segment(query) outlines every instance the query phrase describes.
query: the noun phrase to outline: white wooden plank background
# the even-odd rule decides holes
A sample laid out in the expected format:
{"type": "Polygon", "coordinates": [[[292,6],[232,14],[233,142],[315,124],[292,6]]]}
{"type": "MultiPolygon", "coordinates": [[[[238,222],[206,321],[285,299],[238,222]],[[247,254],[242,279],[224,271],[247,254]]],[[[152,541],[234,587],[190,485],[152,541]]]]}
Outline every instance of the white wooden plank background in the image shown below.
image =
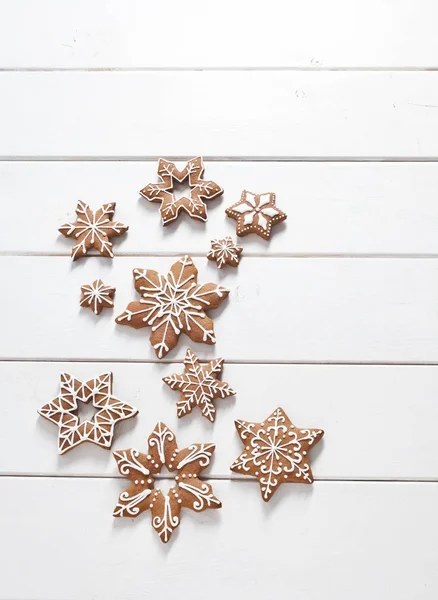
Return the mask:
{"type": "Polygon", "coordinates": [[[0,548],[2,559],[0,600],[126,599],[236,596],[346,599],[435,600],[438,594],[436,523],[438,468],[436,447],[438,364],[437,165],[438,153],[437,4],[431,0],[371,0],[367,3],[331,2],[212,3],[146,3],[139,0],[76,2],[2,0],[0,25],[0,271],[2,278],[0,337],[0,548]],[[66,370],[83,379],[112,369],[115,394],[139,407],[140,416],[119,426],[113,448],[145,445],[150,428],[161,418],[174,428],[181,443],[212,440],[218,447],[209,475],[224,509],[196,515],[187,510],[172,543],[164,548],[149,525],[149,515],[136,521],[112,519],[112,508],[124,484],[109,452],[87,444],[60,458],[56,452],[56,427],[38,417],[35,409],[57,395],[59,372],[66,370]],[[178,421],[174,412],[177,395],[161,383],[162,375],[181,370],[187,339],[182,338],[177,350],[159,364],[151,350],[148,330],[136,331],[114,325],[114,318],[135,295],[130,270],[136,266],[166,269],[182,253],[193,253],[202,281],[219,281],[231,289],[230,299],[214,313],[218,342],[215,348],[190,344],[202,357],[226,356],[224,376],[237,390],[237,397],[218,402],[217,421],[213,426],[196,414],[178,421]],[[233,427],[234,418],[259,420],[280,404],[298,424],[323,427],[327,436],[313,452],[314,486],[282,486],[268,506],[261,501],[257,483],[231,476],[227,468],[241,448],[233,427]],[[139,199],[138,190],[154,178],[157,156],[186,158],[202,154],[206,159],[206,175],[225,187],[225,196],[208,204],[209,220],[205,225],[185,219],[163,230],[156,206],[139,199]],[[248,237],[239,269],[220,272],[205,257],[211,237],[234,233],[234,223],[223,212],[245,188],[274,192],[290,218],[276,230],[270,244],[248,237]],[[58,226],[73,215],[78,198],[93,204],[117,201],[117,218],[131,226],[127,235],[115,241],[115,261],[92,257],[73,265],[68,255],[72,244],[57,233],[58,226]],[[116,308],[98,318],[78,307],[79,285],[100,276],[117,286],[116,308]]]}

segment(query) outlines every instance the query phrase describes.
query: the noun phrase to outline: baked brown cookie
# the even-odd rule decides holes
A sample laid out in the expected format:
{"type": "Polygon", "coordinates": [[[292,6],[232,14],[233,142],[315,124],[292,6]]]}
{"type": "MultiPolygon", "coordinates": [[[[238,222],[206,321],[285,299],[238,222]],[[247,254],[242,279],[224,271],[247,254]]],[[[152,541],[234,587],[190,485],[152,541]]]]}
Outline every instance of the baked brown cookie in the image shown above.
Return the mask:
{"type": "Polygon", "coordinates": [[[282,408],[277,408],[264,422],[256,423],[239,420],[235,422],[236,429],[245,447],[243,452],[230,467],[232,471],[244,475],[250,475],[256,477],[259,481],[263,500],[267,502],[282,483],[291,482],[312,484],[314,479],[307,456],[309,450],[323,438],[324,431],[317,429],[302,429],[295,426],[290,420],[282,408]]]}
{"type": "Polygon", "coordinates": [[[83,307],[89,307],[96,315],[100,314],[103,308],[110,308],[114,307],[113,299],[116,289],[115,287],[105,285],[99,278],[91,284],[81,286],[82,296],[79,304],[83,307]]]}
{"type": "Polygon", "coordinates": [[[255,194],[246,190],[244,190],[239,201],[225,210],[226,214],[237,221],[236,227],[237,235],[244,236],[250,233],[255,233],[266,240],[270,238],[272,226],[286,219],[287,215],[276,207],[276,201],[274,193],[255,194]]]}
{"type": "Polygon", "coordinates": [[[156,531],[162,542],[167,543],[175,529],[179,526],[181,508],[187,508],[199,512],[209,509],[221,508],[221,503],[214,494],[210,484],[198,478],[199,473],[209,465],[215,448],[215,444],[194,444],[179,450],[174,433],[163,423],[158,422],[148,440],[148,454],[143,454],[134,449],[121,450],[113,453],[120,473],[131,481],[131,485],[121,493],[113,513],[114,517],[136,517],[146,510],[151,510],[152,526],[156,531]],[[159,473],[164,465],[171,472],[177,471],[174,485],[165,496],[159,489],[154,489],[154,475],[159,473]]]}
{"type": "Polygon", "coordinates": [[[109,240],[113,237],[117,237],[123,234],[128,230],[128,226],[112,220],[114,215],[116,203],[111,203],[105,204],[97,211],[93,212],[88,205],[81,201],[79,201],[76,208],[77,220],[71,223],[67,223],[61,226],[58,230],[66,237],[73,237],[76,241],[71,253],[74,261],[81,257],[86,255],[91,248],[95,248],[101,255],[113,258],[112,244],[109,240]]]}
{"type": "Polygon", "coordinates": [[[121,401],[112,394],[112,373],[108,372],[88,381],[84,382],[74,378],[69,373],[62,373],[60,380],[60,394],[52,401],[41,407],[37,412],[44,418],[59,426],[58,445],[59,453],[63,454],[83,442],[88,441],[105,448],[110,448],[113,438],[115,425],[121,421],[132,417],[139,413],[137,409],[121,401]],[[78,401],[87,403],[91,400],[97,410],[93,419],[80,422],[78,414],[78,401]]]}
{"type": "Polygon", "coordinates": [[[154,349],[157,357],[161,359],[176,346],[181,333],[187,334],[192,341],[212,344],[216,343],[213,321],[204,312],[218,307],[229,294],[229,290],[213,283],[197,284],[197,270],[189,256],[184,256],[172,265],[168,274],[164,276],[153,270],[133,269],[135,289],[142,296],[140,300],[129,303],[124,312],[116,318],[116,323],[129,326],[137,329],[150,326],[152,330],[150,337],[150,342],[154,349]]]}
{"type": "Polygon", "coordinates": [[[218,268],[221,269],[227,264],[231,266],[237,267],[240,261],[240,256],[243,250],[243,246],[236,245],[231,237],[228,236],[221,239],[215,239],[211,240],[211,248],[207,255],[207,259],[216,261],[218,268]]]}
{"type": "Polygon", "coordinates": [[[163,381],[174,390],[180,391],[180,399],[177,404],[177,415],[180,418],[190,413],[196,405],[201,409],[202,415],[212,422],[215,420],[216,409],[213,403],[213,400],[230,396],[235,395],[235,391],[225,382],[218,379],[222,371],[224,360],[221,358],[213,360],[205,364],[201,365],[197,356],[188,348],[184,359],[185,370],[184,374],[174,374],[163,378],[163,381]]]}
{"type": "Polygon", "coordinates": [[[223,194],[223,189],[215,182],[202,179],[204,171],[203,161],[201,157],[190,159],[182,171],[178,170],[174,163],[161,158],[158,163],[158,169],[159,183],[154,184],[150,183],[140,191],[140,195],[152,202],[161,202],[160,212],[162,220],[164,226],[177,218],[181,210],[187,211],[190,217],[204,221],[208,220],[205,201],[213,199],[223,194]],[[176,199],[174,192],[174,181],[181,183],[187,180],[191,189],[189,195],[176,199]]]}

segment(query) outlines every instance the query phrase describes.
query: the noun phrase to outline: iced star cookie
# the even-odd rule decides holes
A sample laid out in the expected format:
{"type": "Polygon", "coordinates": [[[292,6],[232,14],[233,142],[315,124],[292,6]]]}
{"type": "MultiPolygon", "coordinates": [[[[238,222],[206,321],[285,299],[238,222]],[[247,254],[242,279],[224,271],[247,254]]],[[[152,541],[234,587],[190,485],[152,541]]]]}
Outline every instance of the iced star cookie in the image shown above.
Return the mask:
{"type": "Polygon", "coordinates": [[[204,171],[203,161],[201,157],[190,159],[182,171],[178,170],[174,163],[161,158],[158,163],[158,169],[159,183],[154,184],[150,183],[140,191],[140,195],[149,201],[161,203],[160,211],[162,220],[164,226],[176,219],[182,210],[188,213],[191,218],[207,221],[207,213],[205,200],[211,200],[223,194],[223,189],[215,182],[202,179],[204,171]],[[176,198],[174,192],[175,181],[181,183],[188,181],[190,192],[187,196],[176,198]]]}
{"type": "Polygon", "coordinates": [[[228,236],[221,239],[215,239],[211,240],[211,248],[207,256],[208,260],[216,261],[218,268],[221,269],[227,264],[231,266],[237,267],[240,261],[240,256],[243,250],[243,247],[235,244],[231,237],[228,236]]]}
{"type": "Polygon", "coordinates": [[[60,380],[60,394],[52,401],[41,407],[37,412],[44,418],[59,426],[58,443],[59,454],[63,454],[83,442],[88,441],[105,448],[110,448],[112,443],[115,425],[119,422],[132,417],[138,413],[137,409],[121,401],[112,394],[112,373],[108,372],[88,381],[84,382],[74,378],[69,373],[62,373],[60,380]],[[80,421],[78,414],[78,402],[90,403],[98,410],[92,420],[80,421]]]}
{"type": "Polygon", "coordinates": [[[150,342],[154,349],[157,357],[161,359],[176,346],[181,333],[187,334],[192,341],[215,345],[214,325],[212,319],[206,315],[206,311],[217,308],[228,295],[229,291],[221,286],[211,283],[201,285],[197,283],[197,270],[189,256],[184,256],[172,265],[168,274],[164,276],[153,270],[133,269],[135,290],[141,295],[141,300],[130,302],[124,312],[116,318],[116,323],[129,326],[137,329],[151,326],[152,331],[150,337],[150,342]]]}
{"type": "Polygon", "coordinates": [[[99,278],[91,284],[81,286],[82,296],[80,300],[80,306],[85,307],[89,307],[96,315],[100,314],[103,308],[110,308],[114,307],[113,299],[116,289],[115,287],[105,285],[99,278]]]}
{"type": "Polygon", "coordinates": [[[215,447],[214,443],[194,444],[179,450],[174,433],[163,423],[158,422],[148,440],[148,454],[143,454],[134,449],[121,450],[113,453],[120,473],[131,481],[131,485],[120,495],[112,516],[134,518],[147,510],[151,510],[151,523],[163,543],[167,543],[175,529],[179,526],[181,509],[187,508],[199,513],[208,509],[219,509],[222,505],[214,494],[210,484],[198,478],[199,473],[209,466],[215,447]],[[175,484],[166,495],[154,487],[154,475],[159,473],[164,465],[171,473],[176,471],[175,484]]]}
{"type": "Polygon", "coordinates": [[[177,416],[180,418],[190,413],[196,405],[200,408],[203,416],[212,422],[215,420],[216,409],[213,403],[213,400],[230,396],[235,395],[235,391],[225,382],[218,379],[222,371],[224,360],[221,358],[213,360],[205,364],[201,365],[197,356],[188,348],[184,359],[185,370],[184,374],[174,374],[163,378],[163,381],[174,390],[180,391],[180,399],[177,404],[177,416]]]}
{"type": "Polygon", "coordinates": [[[276,201],[274,193],[255,194],[251,192],[244,190],[239,201],[225,210],[226,214],[237,221],[236,228],[237,235],[244,236],[250,233],[255,233],[266,240],[270,238],[272,226],[286,219],[287,215],[276,207],[276,201]]]}
{"type": "Polygon", "coordinates": [[[105,204],[97,211],[93,212],[88,205],[79,200],[76,210],[77,217],[76,221],[62,225],[58,231],[66,237],[72,237],[77,241],[72,248],[71,255],[74,261],[81,257],[85,256],[91,248],[95,248],[101,255],[113,258],[112,244],[109,240],[113,237],[117,237],[123,234],[128,230],[128,226],[112,220],[114,215],[116,203],[111,203],[105,204]]]}
{"type": "Polygon", "coordinates": [[[267,502],[282,483],[289,482],[313,484],[313,476],[307,455],[310,449],[322,439],[325,432],[319,429],[298,428],[291,421],[282,408],[277,408],[264,422],[256,423],[239,420],[235,422],[236,429],[245,447],[242,453],[231,466],[231,470],[237,473],[256,477],[259,481],[263,500],[267,502]]]}

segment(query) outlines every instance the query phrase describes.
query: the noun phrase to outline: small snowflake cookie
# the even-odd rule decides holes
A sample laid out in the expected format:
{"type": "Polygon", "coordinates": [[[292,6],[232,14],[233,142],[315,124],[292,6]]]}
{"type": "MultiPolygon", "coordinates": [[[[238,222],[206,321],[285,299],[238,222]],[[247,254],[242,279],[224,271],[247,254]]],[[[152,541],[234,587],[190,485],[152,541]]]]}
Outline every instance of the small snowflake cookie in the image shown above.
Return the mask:
{"type": "Polygon", "coordinates": [[[116,289],[115,287],[105,285],[99,278],[91,284],[81,286],[82,296],[80,302],[80,306],[84,307],[88,307],[98,316],[104,308],[113,308],[114,304],[113,299],[116,289]]]}
{"type": "Polygon", "coordinates": [[[236,429],[245,447],[242,453],[231,466],[231,470],[237,473],[256,477],[259,481],[263,500],[267,502],[282,483],[289,482],[312,484],[314,480],[307,455],[309,450],[322,439],[324,432],[320,429],[298,428],[290,420],[282,408],[277,408],[264,422],[256,423],[239,420],[235,422],[236,429]]]}
{"type": "Polygon", "coordinates": [[[194,444],[179,450],[174,433],[163,423],[158,422],[148,440],[148,454],[143,454],[134,449],[121,450],[113,453],[120,473],[131,481],[131,485],[120,495],[112,516],[134,518],[147,510],[151,510],[151,523],[163,543],[168,543],[173,532],[179,526],[181,508],[187,508],[197,512],[221,508],[221,503],[214,494],[210,484],[198,478],[199,473],[209,465],[215,448],[214,443],[194,444]],[[171,472],[177,471],[175,484],[166,495],[154,487],[154,475],[159,473],[164,465],[171,472]]]}
{"type": "Polygon", "coordinates": [[[216,342],[213,321],[206,315],[206,311],[217,308],[228,295],[230,291],[213,283],[197,284],[197,270],[189,256],[184,256],[172,265],[168,274],[164,276],[153,270],[134,269],[133,273],[135,289],[142,296],[140,300],[129,303],[124,312],[116,318],[116,323],[129,326],[137,329],[150,326],[152,330],[150,337],[150,342],[154,349],[157,357],[161,359],[176,346],[181,333],[187,334],[192,341],[212,344],[216,342]]]}
{"type": "Polygon", "coordinates": [[[72,249],[71,255],[74,261],[81,257],[85,256],[92,247],[104,256],[113,258],[112,244],[109,240],[113,237],[117,237],[123,234],[128,230],[128,226],[112,220],[114,215],[116,203],[111,203],[105,204],[97,211],[93,212],[88,205],[79,200],[76,210],[77,217],[76,221],[62,225],[58,231],[66,237],[70,237],[75,238],[76,242],[72,249]]]}
{"type": "Polygon", "coordinates": [[[59,454],[63,454],[83,442],[88,441],[105,448],[110,448],[112,443],[115,425],[119,422],[135,416],[138,412],[136,408],[121,401],[112,394],[112,373],[108,372],[88,381],[83,382],[66,373],[62,373],[60,379],[60,394],[52,401],[41,407],[37,412],[44,418],[59,426],[58,443],[59,454]],[[80,421],[78,414],[78,402],[88,403],[90,399],[97,410],[92,420],[80,421]]]}
{"type": "Polygon", "coordinates": [[[225,382],[218,379],[222,371],[224,360],[221,358],[213,360],[203,365],[201,365],[197,356],[188,348],[184,362],[185,368],[185,374],[174,374],[163,378],[163,381],[174,390],[180,391],[180,399],[177,404],[177,414],[179,418],[183,417],[191,412],[194,407],[198,406],[201,410],[203,416],[212,422],[215,420],[216,409],[213,403],[213,400],[230,396],[235,395],[235,391],[225,382]]]}
{"type": "Polygon", "coordinates": [[[244,248],[235,243],[231,237],[228,236],[221,239],[215,239],[211,240],[211,248],[207,256],[208,260],[216,261],[218,268],[221,269],[227,264],[231,266],[237,267],[240,261],[240,256],[244,248]]]}
{"type": "Polygon", "coordinates": [[[161,203],[160,211],[162,220],[164,226],[177,218],[181,210],[186,211],[191,218],[207,221],[207,213],[206,206],[204,201],[213,199],[223,194],[223,189],[215,182],[202,179],[204,171],[203,161],[201,157],[190,159],[182,171],[178,170],[174,163],[161,158],[158,163],[158,175],[160,179],[159,183],[149,184],[140,191],[140,195],[149,201],[161,203]],[[174,192],[174,182],[182,183],[187,180],[191,189],[189,195],[176,199],[174,192]]]}
{"type": "Polygon", "coordinates": [[[286,219],[287,215],[276,207],[276,201],[274,193],[255,194],[248,191],[244,190],[239,201],[225,210],[226,214],[237,221],[236,227],[237,235],[244,236],[250,233],[255,233],[266,240],[269,240],[272,226],[286,219]]]}

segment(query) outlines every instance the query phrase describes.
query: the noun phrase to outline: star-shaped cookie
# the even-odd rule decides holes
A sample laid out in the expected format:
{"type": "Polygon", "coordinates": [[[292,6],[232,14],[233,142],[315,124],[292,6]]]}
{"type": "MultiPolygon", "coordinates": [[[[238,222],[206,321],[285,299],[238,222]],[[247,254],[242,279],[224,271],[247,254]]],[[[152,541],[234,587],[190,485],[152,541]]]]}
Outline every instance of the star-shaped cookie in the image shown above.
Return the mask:
{"type": "Polygon", "coordinates": [[[148,454],[143,454],[134,449],[121,450],[113,453],[120,473],[131,481],[131,485],[120,495],[112,516],[134,518],[146,510],[151,509],[151,524],[158,534],[162,542],[167,543],[175,529],[179,526],[181,508],[187,508],[199,512],[209,509],[221,508],[221,503],[213,493],[211,485],[197,477],[209,465],[215,448],[215,444],[193,444],[183,449],[178,449],[174,433],[163,423],[158,422],[148,440],[148,454]],[[165,496],[159,489],[154,489],[154,475],[159,473],[164,465],[170,472],[177,471],[174,485],[165,496]]]}
{"type": "Polygon", "coordinates": [[[186,211],[190,217],[206,221],[207,215],[205,200],[210,200],[219,196],[223,193],[223,189],[214,182],[202,179],[204,171],[203,161],[201,157],[190,159],[182,171],[178,170],[174,163],[161,158],[158,163],[158,174],[161,182],[154,184],[149,184],[140,191],[140,195],[152,202],[161,202],[160,212],[162,220],[164,226],[177,218],[181,210],[186,211]],[[176,199],[174,192],[174,181],[182,183],[187,179],[191,189],[189,195],[176,199]]]}
{"type": "Polygon", "coordinates": [[[123,234],[128,230],[128,226],[112,220],[114,215],[116,203],[111,203],[105,204],[97,211],[93,212],[88,205],[81,201],[79,201],[76,208],[77,220],[71,223],[67,223],[61,226],[58,230],[66,237],[71,237],[75,238],[76,242],[72,249],[71,255],[74,261],[86,255],[89,249],[94,248],[102,255],[113,258],[112,244],[109,240],[113,237],[117,237],[123,234]]]}
{"type": "Polygon", "coordinates": [[[88,441],[106,448],[111,448],[115,425],[120,421],[133,417],[138,413],[137,409],[121,401],[112,394],[112,373],[108,372],[86,382],[82,382],[74,378],[69,373],[62,373],[60,380],[60,394],[52,401],[41,407],[38,412],[41,416],[59,426],[58,445],[59,453],[63,454],[83,442],[88,441]],[[91,400],[97,410],[93,419],[80,422],[78,414],[78,401],[87,403],[91,400]]]}
{"type": "Polygon", "coordinates": [[[246,448],[231,466],[231,470],[237,473],[256,477],[259,481],[263,500],[268,502],[274,493],[282,483],[288,482],[305,483],[309,484],[313,483],[313,477],[307,455],[309,450],[319,442],[324,435],[324,431],[317,429],[302,429],[295,426],[290,420],[282,408],[277,408],[264,422],[256,423],[239,420],[235,422],[236,430],[246,448]]]}
{"type": "Polygon", "coordinates": [[[82,296],[79,304],[84,307],[89,307],[96,315],[100,314],[103,308],[110,308],[114,307],[113,299],[116,289],[115,287],[105,285],[99,278],[91,284],[81,286],[82,296]]]}
{"type": "Polygon", "coordinates": [[[231,237],[228,236],[221,239],[215,239],[211,240],[211,248],[206,257],[210,260],[215,260],[219,269],[222,269],[227,264],[231,266],[237,267],[240,261],[240,255],[243,251],[243,247],[236,244],[231,237]]]}
{"type": "Polygon", "coordinates": [[[172,265],[168,274],[164,276],[153,270],[133,269],[135,289],[142,296],[140,300],[129,303],[124,312],[116,318],[116,323],[129,326],[137,329],[150,326],[152,330],[150,337],[150,341],[158,358],[162,358],[176,346],[181,333],[186,333],[192,341],[212,344],[216,343],[213,321],[204,312],[218,307],[229,294],[229,290],[210,282],[203,285],[197,284],[197,270],[189,256],[184,256],[172,265]]]}
{"type": "Polygon", "coordinates": [[[170,387],[181,392],[180,399],[177,404],[177,415],[180,418],[190,413],[196,405],[201,409],[202,415],[212,422],[215,420],[216,409],[213,403],[213,399],[224,398],[235,394],[235,392],[229,385],[216,377],[221,374],[224,361],[222,358],[212,360],[206,364],[201,365],[197,356],[188,348],[184,359],[185,370],[185,374],[174,374],[163,378],[163,381],[170,387]]]}
{"type": "Polygon", "coordinates": [[[244,190],[239,201],[225,210],[226,214],[237,221],[236,230],[238,236],[244,236],[250,233],[255,233],[266,240],[270,238],[272,226],[286,219],[287,215],[276,207],[276,198],[274,193],[255,194],[246,190],[244,190]]]}

